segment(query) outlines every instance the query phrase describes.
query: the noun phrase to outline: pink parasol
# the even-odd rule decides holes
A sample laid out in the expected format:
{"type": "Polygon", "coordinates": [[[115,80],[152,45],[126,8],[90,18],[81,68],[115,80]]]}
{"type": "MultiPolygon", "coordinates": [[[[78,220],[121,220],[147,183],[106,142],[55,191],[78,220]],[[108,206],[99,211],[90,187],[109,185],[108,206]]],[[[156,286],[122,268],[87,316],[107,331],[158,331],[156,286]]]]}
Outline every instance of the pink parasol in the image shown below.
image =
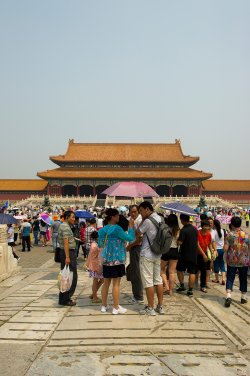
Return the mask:
{"type": "Polygon", "coordinates": [[[44,220],[42,221],[49,225],[53,224],[52,223],[52,219],[47,213],[43,213],[40,215],[40,219],[44,220]]]}
{"type": "Polygon", "coordinates": [[[130,197],[134,198],[143,197],[159,197],[159,195],[148,185],[142,182],[136,182],[130,181],[132,182],[119,182],[111,186],[102,192],[102,193],[110,196],[125,197],[130,197]]]}

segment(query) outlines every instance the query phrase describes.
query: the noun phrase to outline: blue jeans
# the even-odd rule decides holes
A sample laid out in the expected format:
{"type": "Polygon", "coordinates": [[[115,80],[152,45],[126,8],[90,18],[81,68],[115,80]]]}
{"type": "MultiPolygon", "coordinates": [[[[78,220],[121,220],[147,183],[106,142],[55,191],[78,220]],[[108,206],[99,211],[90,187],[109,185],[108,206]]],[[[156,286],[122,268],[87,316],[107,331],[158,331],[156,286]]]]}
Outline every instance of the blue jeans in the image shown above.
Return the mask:
{"type": "Polygon", "coordinates": [[[39,243],[39,231],[33,231],[34,239],[34,245],[38,245],[39,243]]]}
{"type": "Polygon", "coordinates": [[[240,287],[239,286],[240,291],[244,293],[247,292],[247,277],[248,267],[234,267],[227,265],[227,272],[226,289],[233,290],[233,286],[237,270],[239,271],[239,275],[240,287]]]}
{"type": "Polygon", "coordinates": [[[217,273],[218,273],[220,269],[221,272],[225,272],[226,271],[225,269],[225,265],[223,257],[224,255],[224,250],[222,249],[217,249],[218,255],[214,262],[214,272],[217,273]]]}

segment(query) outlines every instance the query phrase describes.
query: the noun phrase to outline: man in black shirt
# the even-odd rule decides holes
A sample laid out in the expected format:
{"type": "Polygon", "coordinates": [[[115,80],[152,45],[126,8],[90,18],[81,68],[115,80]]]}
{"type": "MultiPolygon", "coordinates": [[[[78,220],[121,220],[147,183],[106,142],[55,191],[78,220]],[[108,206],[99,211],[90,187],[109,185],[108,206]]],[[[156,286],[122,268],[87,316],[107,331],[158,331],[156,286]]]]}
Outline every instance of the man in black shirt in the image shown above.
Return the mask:
{"type": "Polygon", "coordinates": [[[181,223],[184,225],[180,232],[178,243],[180,246],[180,258],[177,264],[177,273],[180,284],[176,291],[179,292],[185,291],[186,289],[184,285],[184,273],[186,269],[189,274],[189,288],[187,292],[188,297],[193,295],[193,288],[195,283],[195,279],[197,271],[197,262],[198,240],[198,230],[194,226],[190,224],[189,220],[189,216],[185,214],[181,214],[180,217],[181,223]]]}
{"type": "Polygon", "coordinates": [[[37,216],[36,216],[32,219],[34,219],[32,226],[33,235],[34,237],[34,246],[38,246],[39,242],[39,237],[40,225],[40,221],[39,221],[37,216]]]}

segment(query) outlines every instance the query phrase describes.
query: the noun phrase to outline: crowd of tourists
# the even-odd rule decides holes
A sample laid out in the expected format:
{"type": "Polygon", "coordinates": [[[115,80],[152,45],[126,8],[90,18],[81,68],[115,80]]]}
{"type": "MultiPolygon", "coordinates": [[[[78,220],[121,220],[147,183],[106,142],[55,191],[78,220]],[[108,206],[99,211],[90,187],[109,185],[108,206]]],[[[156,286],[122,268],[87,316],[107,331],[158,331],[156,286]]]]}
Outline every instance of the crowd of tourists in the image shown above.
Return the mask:
{"type": "Polygon", "coordinates": [[[61,266],[61,270],[68,264],[73,274],[72,285],[68,291],[59,293],[59,304],[71,306],[77,304],[72,298],[77,285],[77,258],[80,252],[86,260],[85,266],[92,280],[92,293],[89,297],[93,303],[100,304],[101,313],[107,313],[110,309],[113,315],[126,314],[126,309],[120,305],[120,290],[121,278],[125,276],[131,283],[131,302],[138,305],[146,303],[145,307],[139,310],[140,314],[153,316],[164,313],[163,299],[165,294],[170,297],[175,293],[185,293],[190,297],[194,295],[194,290],[198,285],[201,292],[206,294],[212,283],[225,285],[226,293],[224,305],[230,307],[232,300],[232,294],[236,273],[239,277],[239,289],[241,293],[241,304],[247,303],[247,282],[249,263],[249,242],[248,235],[242,228],[242,221],[246,221],[244,226],[249,227],[249,210],[202,210],[197,217],[191,217],[185,214],[178,215],[171,213],[166,214],[156,213],[150,202],[144,201],[139,206],[133,205],[120,211],[116,208],[92,210],[93,218],[86,220],[79,219],[72,208],[65,210],[57,209],[52,215],[54,220],[49,224],[43,221],[40,215],[43,209],[39,208],[38,212],[32,216],[32,212],[27,212],[21,223],[13,227],[8,224],[8,243],[12,246],[14,257],[18,258],[13,248],[19,239],[22,245],[22,252],[30,251],[32,247],[38,246],[45,247],[51,238],[54,251],[59,250],[61,266]],[[152,245],[159,234],[159,228],[162,223],[166,224],[172,237],[169,245],[158,254],[153,252],[152,245]],[[108,292],[112,284],[113,307],[108,306],[108,292]],[[221,217],[231,218],[227,226],[221,226],[221,217]],[[186,272],[188,276],[188,281],[183,280],[186,272]],[[155,293],[157,302],[155,306],[155,293]],[[127,261],[129,253],[129,265],[127,261]]]}

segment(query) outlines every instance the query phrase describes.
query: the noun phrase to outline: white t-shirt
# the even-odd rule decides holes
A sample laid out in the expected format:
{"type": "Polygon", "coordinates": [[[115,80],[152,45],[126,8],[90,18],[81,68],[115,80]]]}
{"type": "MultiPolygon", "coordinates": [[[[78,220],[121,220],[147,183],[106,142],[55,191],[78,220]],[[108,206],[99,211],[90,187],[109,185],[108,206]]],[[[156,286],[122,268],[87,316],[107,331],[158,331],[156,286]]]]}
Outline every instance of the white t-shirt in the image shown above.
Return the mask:
{"type": "Polygon", "coordinates": [[[215,234],[217,234],[217,231],[214,229],[212,229],[210,230],[212,239],[213,243],[215,240],[215,234]]]}
{"type": "Polygon", "coordinates": [[[10,243],[14,242],[14,229],[15,228],[11,227],[9,229],[8,227],[7,234],[10,235],[11,235],[8,239],[8,243],[10,243]]]}
{"type": "MultiPolygon", "coordinates": [[[[161,255],[156,255],[152,253],[149,242],[152,243],[157,233],[157,229],[155,225],[149,220],[151,219],[145,219],[141,224],[139,228],[140,231],[143,235],[141,250],[141,256],[150,259],[156,259],[161,258],[161,255]]],[[[161,218],[158,214],[153,212],[150,216],[156,220],[159,224],[161,222],[161,218]]]]}
{"type": "Polygon", "coordinates": [[[98,218],[96,219],[97,223],[97,228],[102,228],[103,226],[103,219],[102,218],[98,218]]]}
{"type": "Polygon", "coordinates": [[[222,236],[221,239],[218,235],[218,234],[216,230],[213,231],[215,231],[214,233],[215,235],[214,240],[216,243],[216,248],[219,249],[223,249],[224,245],[224,232],[222,228],[221,231],[222,236]]]}

